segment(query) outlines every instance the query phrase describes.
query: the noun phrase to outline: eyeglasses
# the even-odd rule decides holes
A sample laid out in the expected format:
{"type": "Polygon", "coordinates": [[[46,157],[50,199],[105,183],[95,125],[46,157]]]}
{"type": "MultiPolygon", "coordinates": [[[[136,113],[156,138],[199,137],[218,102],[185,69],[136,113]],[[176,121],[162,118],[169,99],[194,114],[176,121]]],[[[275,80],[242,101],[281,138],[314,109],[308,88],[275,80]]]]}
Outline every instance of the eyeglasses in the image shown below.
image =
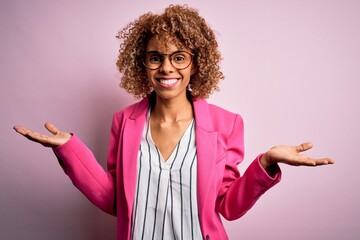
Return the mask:
{"type": "Polygon", "coordinates": [[[192,61],[194,54],[184,51],[176,51],[170,54],[163,54],[156,51],[150,51],[145,53],[145,58],[143,62],[145,66],[145,67],[151,70],[155,70],[161,67],[162,63],[164,62],[165,56],[168,56],[170,62],[172,66],[178,70],[182,70],[187,68],[188,67],[189,67],[192,62],[192,61]]]}

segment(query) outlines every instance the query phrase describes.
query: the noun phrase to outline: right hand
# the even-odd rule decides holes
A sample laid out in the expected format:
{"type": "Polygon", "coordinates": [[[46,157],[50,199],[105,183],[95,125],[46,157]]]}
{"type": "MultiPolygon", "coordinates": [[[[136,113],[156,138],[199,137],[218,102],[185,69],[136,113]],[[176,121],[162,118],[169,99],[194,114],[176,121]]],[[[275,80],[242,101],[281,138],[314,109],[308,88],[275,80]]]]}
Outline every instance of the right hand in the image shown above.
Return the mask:
{"type": "Polygon", "coordinates": [[[64,144],[70,139],[72,135],[69,133],[60,131],[51,123],[47,122],[46,124],[45,122],[45,127],[49,132],[53,134],[54,135],[47,135],[32,131],[22,126],[14,126],[14,130],[25,137],[30,140],[41,144],[46,147],[52,147],[52,148],[60,146],[64,144]]]}

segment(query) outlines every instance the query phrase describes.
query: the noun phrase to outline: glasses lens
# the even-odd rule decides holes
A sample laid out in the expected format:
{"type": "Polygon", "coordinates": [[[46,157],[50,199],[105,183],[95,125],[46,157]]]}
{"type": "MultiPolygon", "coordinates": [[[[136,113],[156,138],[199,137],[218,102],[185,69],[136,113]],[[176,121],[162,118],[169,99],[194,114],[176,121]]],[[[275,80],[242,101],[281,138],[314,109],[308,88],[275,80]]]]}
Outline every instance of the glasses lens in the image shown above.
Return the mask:
{"type": "MultiPolygon", "coordinates": [[[[183,51],[179,51],[171,54],[169,56],[171,63],[175,68],[179,69],[183,69],[188,67],[191,63],[192,59],[192,55],[189,53],[183,51]]],[[[160,67],[164,60],[164,56],[168,55],[167,54],[163,54],[156,52],[147,52],[145,56],[145,58],[144,63],[147,68],[152,69],[157,69],[160,67]]]]}
{"type": "Polygon", "coordinates": [[[189,53],[185,52],[176,52],[171,55],[171,61],[174,67],[178,69],[182,69],[188,67],[190,65],[192,58],[192,57],[189,53]]]}
{"type": "Polygon", "coordinates": [[[147,68],[151,69],[155,69],[159,68],[163,61],[163,57],[160,53],[154,52],[147,52],[145,58],[144,63],[147,68]]]}

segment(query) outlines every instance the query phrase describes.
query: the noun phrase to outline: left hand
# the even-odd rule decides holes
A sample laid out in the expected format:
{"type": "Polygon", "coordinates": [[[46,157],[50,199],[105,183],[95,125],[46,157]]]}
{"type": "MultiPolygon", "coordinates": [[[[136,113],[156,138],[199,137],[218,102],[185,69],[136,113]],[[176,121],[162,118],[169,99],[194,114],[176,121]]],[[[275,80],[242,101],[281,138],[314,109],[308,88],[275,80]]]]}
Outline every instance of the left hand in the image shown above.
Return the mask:
{"type": "Polygon", "coordinates": [[[309,157],[300,153],[308,150],[313,147],[312,143],[308,142],[295,146],[276,146],[272,148],[264,154],[260,160],[261,165],[267,170],[272,164],[277,163],[282,163],[294,166],[317,166],[331,164],[335,163],[331,158],[322,158],[318,159],[309,157]]]}

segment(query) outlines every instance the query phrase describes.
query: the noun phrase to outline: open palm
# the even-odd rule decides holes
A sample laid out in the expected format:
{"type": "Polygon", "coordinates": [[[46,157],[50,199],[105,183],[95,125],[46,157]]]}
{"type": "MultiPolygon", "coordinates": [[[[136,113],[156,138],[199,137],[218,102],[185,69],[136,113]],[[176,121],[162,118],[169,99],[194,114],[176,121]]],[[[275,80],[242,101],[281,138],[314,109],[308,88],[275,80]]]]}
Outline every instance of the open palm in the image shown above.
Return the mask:
{"type": "Polygon", "coordinates": [[[284,146],[282,145],[274,147],[267,151],[261,160],[261,164],[266,168],[274,163],[282,163],[294,166],[316,166],[329,164],[333,164],[334,162],[331,158],[322,158],[316,159],[300,153],[308,150],[313,147],[312,143],[308,142],[295,146],[284,146]]]}
{"type": "Polygon", "coordinates": [[[14,126],[14,130],[25,137],[32,141],[39,143],[46,147],[56,147],[62,145],[68,141],[71,137],[71,133],[63,132],[59,130],[51,123],[47,122],[46,124],[45,122],[45,127],[49,132],[53,134],[54,135],[49,135],[43,134],[33,131],[30,130],[22,126],[14,126]]]}

